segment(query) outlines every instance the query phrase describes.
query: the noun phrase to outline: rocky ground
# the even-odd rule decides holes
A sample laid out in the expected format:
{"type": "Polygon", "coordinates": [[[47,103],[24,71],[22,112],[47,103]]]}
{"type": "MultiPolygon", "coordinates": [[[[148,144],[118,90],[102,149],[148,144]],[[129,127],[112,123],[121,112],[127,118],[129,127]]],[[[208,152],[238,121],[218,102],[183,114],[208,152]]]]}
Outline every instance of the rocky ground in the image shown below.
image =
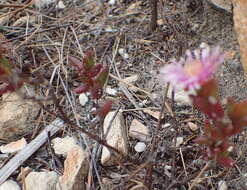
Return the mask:
{"type": "Polygon", "coordinates": [[[22,68],[25,64],[30,66],[33,78],[39,79],[39,85],[24,86],[23,92],[2,95],[0,106],[0,152],[0,183],[9,180],[0,186],[0,190],[12,189],[43,190],[61,189],[66,190],[93,189],[178,189],[212,189],[247,189],[246,146],[246,132],[233,138],[234,146],[232,156],[237,162],[234,168],[224,168],[217,166],[206,171],[198,178],[198,172],[202,171],[207,162],[202,157],[201,152],[203,148],[192,141],[203,133],[203,115],[193,108],[184,92],[175,93],[175,101],[171,101],[171,91],[166,99],[164,114],[160,113],[166,87],[158,78],[159,68],[171,60],[183,56],[186,50],[198,48],[203,42],[213,46],[220,45],[224,50],[232,55],[221,67],[216,76],[219,83],[222,101],[230,95],[239,101],[245,99],[247,94],[246,81],[241,63],[239,47],[233,24],[233,17],[231,9],[223,7],[215,1],[213,6],[198,1],[168,0],[160,0],[158,8],[158,27],[154,32],[149,31],[150,15],[149,1],[110,0],[103,3],[99,1],[56,1],[52,1],[47,4],[40,3],[46,1],[0,1],[0,40],[7,39],[11,50],[10,56],[14,60],[17,67],[22,68]],[[71,55],[82,57],[87,50],[94,50],[96,62],[110,65],[110,74],[102,100],[114,100],[113,110],[106,116],[102,129],[93,112],[97,104],[88,94],[76,95],[73,91],[79,84],[74,69],[68,59],[71,55]],[[126,158],[116,157],[109,150],[81,131],[78,126],[103,139],[102,131],[107,131],[106,142],[120,151],[126,158]],[[152,173],[148,169],[150,155],[155,157],[152,173]],[[63,122],[55,119],[61,116],[61,108],[68,119],[63,122]],[[158,122],[162,124],[156,136],[155,132],[158,122]],[[158,138],[158,143],[153,147],[152,138],[158,138]],[[9,173],[10,167],[15,168],[9,173]],[[24,98],[19,95],[27,94],[24,98]],[[18,156],[18,160],[12,160],[18,156]],[[68,120],[73,121],[73,125],[68,120]]]}

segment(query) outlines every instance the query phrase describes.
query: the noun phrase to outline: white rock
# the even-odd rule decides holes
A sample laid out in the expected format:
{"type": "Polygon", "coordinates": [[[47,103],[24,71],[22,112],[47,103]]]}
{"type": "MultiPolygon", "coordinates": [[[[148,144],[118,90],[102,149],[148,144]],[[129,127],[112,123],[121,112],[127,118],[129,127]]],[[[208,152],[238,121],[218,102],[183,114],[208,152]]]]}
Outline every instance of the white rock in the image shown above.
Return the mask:
{"type": "MultiPolygon", "coordinates": [[[[123,116],[121,111],[118,112],[114,120],[112,121],[113,118],[115,114],[114,110],[113,112],[109,112],[105,118],[104,123],[104,132],[105,134],[108,130],[109,124],[110,126],[110,128],[107,136],[106,137],[106,142],[117,149],[125,155],[129,154],[128,153],[128,143],[127,139],[126,128],[123,116]],[[111,126],[110,124],[111,122],[111,126]]],[[[103,164],[101,165],[108,166],[116,164],[115,158],[111,155],[110,151],[105,147],[103,147],[101,158],[101,162],[103,164]]]]}
{"type": "Polygon", "coordinates": [[[116,29],[114,29],[110,27],[106,27],[105,30],[105,32],[109,32],[110,33],[119,31],[116,29]]]}
{"type": "Polygon", "coordinates": [[[135,148],[134,146],[135,151],[140,153],[145,151],[146,147],[146,144],[143,142],[138,142],[135,146],[135,148]]]}
{"type": "Polygon", "coordinates": [[[48,172],[30,172],[25,179],[26,190],[55,190],[56,188],[56,184],[58,180],[58,176],[56,172],[52,171],[48,172]]]}
{"type": "Polygon", "coordinates": [[[30,132],[32,126],[30,124],[30,120],[35,117],[39,108],[39,106],[30,101],[23,100],[23,99],[19,97],[16,93],[12,93],[10,94],[5,94],[2,96],[2,100],[0,106],[0,139],[8,139],[14,138],[19,135],[21,136],[25,133],[30,132]]]}
{"type": "MultiPolygon", "coordinates": [[[[174,101],[180,105],[192,105],[192,102],[189,96],[190,94],[194,94],[194,91],[188,91],[180,90],[176,90],[174,94],[174,101]]],[[[168,92],[168,96],[171,100],[172,96],[172,88],[169,88],[168,92]]]]}
{"type": "Polygon", "coordinates": [[[128,59],[129,57],[129,55],[127,54],[125,49],[121,48],[119,48],[118,52],[123,58],[124,59],[128,59]]]}
{"type": "Polygon", "coordinates": [[[129,136],[135,139],[137,139],[141,141],[146,141],[144,142],[150,141],[150,132],[147,126],[143,125],[142,123],[135,119],[133,119],[130,126],[129,131],[129,136]]]}
{"type": "Polygon", "coordinates": [[[124,59],[128,59],[129,58],[129,54],[125,53],[122,55],[124,59]]]}
{"type": "Polygon", "coordinates": [[[89,99],[88,98],[86,94],[84,93],[83,93],[79,95],[79,101],[81,105],[81,106],[85,106],[89,99]]]}
{"type": "Polygon", "coordinates": [[[169,177],[171,177],[171,171],[172,167],[168,165],[165,165],[164,169],[165,167],[165,169],[164,173],[169,177]]]}
{"type": "Polygon", "coordinates": [[[227,185],[225,181],[221,180],[222,181],[219,181],[217,190],[227,190],[228,189],[227,185]]]}
{"type": "Polygon", "coordinates": [[[172,167],[168,165],[165,165],[165,169],[170,170],[172,169],[172,167]]]}
{"type": "Polygon", "coordinates": [[[27,144],[26,140],[24,139],[26,138],[23,138],[19,140],[14,142],[8,143],[10,144],[0,146],[0,151],[3,153],[13,153],[19,151],[24,148],[27,144]]]}
{"type": "Polygon", "coordinates": [[[21,189],[17,183],[15,181],[11,180],[8,180],[6,181],[2,184],[0,186],[0,190],[21,190],[21,189]]]}
{"type": "Polygon", "coordinates": [[[192,103],[188,93],[186,91],[180,90],[182,91],[175,92],[174,100],[179,104],[184,105],[184,104],[187,105],[192,105],[192,103]]]}
{"type": "Polygon", "coordinates": [[[121,48],[119,48],[118,52],[121,56],[122,55],[125,53],[125,49],[121,48]]]}
{"type": "Polygon", "coordinates": [[[188,125],[192,132],[193,131],[197,131],[198,130],[198,126],[195,124],[191,122],[188,122],[188,125]]]}
{"type": "Polygon", "coordinates": [[[183,142],[183,137],[177,137],[176,142],[176,147],[179,147],[183,142]]]}
{"type": "Polygon", "coordinates": [[[64,171],[63,176],[59,177],[59,180],[56,186],[56,190],[83,190],[85,189],[85,185],[84,178],[87,176],[89,168],[89,154],[81,148],[75,148],[71,150],[70,150],[64,163],[64,171]]]}
{"type": "Polygon", "coordinates": [[[110,5],[114,5],[116,2],[116,0],[109,0],[108,4],[110,5]]]}
{"type": "Polygon", "coordinates": [[[63,2],[64,1],[59,1],[57,5],[56,6],[57,9],[64,9],[66,7],[63,2]]]}
{"type": "Polygon", "coordinates": [[[60,138],[58,137],[52,140],[52,143],[55,153],[59,155],[67,156],[68,152],[73,149],[75,148],[79,148],[79,145],[77,145],[76,140],[76,139],[72,137],[67,136],[63,138],[60,138]]]}
{"type": "Polygon", "coordinates": [[[166,124],[162,125],[162,128],[167,128],[171,126],[171,124],[169,123],[164,123],[166,124]]]}
{"type": "Polygon", "coordinates": [[[107,86],[106,89],[106,93],[110,95],[115,96],[117,94],[117,90],[111,88],[107,86]]]}

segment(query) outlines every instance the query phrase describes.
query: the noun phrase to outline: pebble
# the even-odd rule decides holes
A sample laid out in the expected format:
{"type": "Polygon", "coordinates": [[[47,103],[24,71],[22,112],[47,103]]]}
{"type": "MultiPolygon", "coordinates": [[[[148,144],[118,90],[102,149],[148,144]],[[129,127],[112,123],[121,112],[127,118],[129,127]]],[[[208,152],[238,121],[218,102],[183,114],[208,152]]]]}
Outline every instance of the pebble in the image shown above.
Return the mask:
{"type": "Polygon", "coordinates": [[[64,1],[59,1],[57,5],[56,6],[57,9],[64,9],[66,7],[63,2],[64,1]]]}
{"type": "Polygon", "coordinates": [[[21,190],[21,189],[17,183],[15,181],[11,180],[8,180],[6,181],[2,184],[0,186],[0,190],[21,190]]]}
{"type": "Polygon", "coordinates": [[[171,126],[171,124],[169,123],[164,123],[166,124],[162,125],[162,128],[167,128],[171,126]]]}
{"type": "Polygon", "coordinates": [[[141,141],[145,141],[146,142],[150,140],[150,132],[147,126],[143,125],[141,122],[136,119],[133,119],[130,126],[129,131],[129,136],[135,139],[137,139],[141,141]]]}
{"type": "Polygon", "coordinates": [[[55,190],[57,181],[58,181],[58,175],[57,173],[53,171],[48,171],[50,172],[30,172],[25,179],[26,190],[53,190],[53,189],[55,190]]]}
{"type": "Polygon", "coordinates": [[[183,142],[184,138],[182,137],[177,137],[176,142],[176,147],[179,147],[183,142]]]}
{"type": "Polygon", "coordinates": [[[227,190],[228,188],[226,183],[227,182],[222,180],[218,182],[218,186],[217,190],[227,190]]]}
{"type": "Polygon", "coordinates": [[[24,139],[26,138],[23,138],[19,140],[14,142],[8,143],[10,144],[0,146],[0,149],[2,153],[12,153],[17,152],[23,149],[27,144],[26,140],[24,139]]]}
{"type": "Polygon", "coordinates": [[[134,148],[136,152],[140,153],[145,151],[146,147],[146,144],[143,142],[138,142],[135,146],[134,148]]]}
{"type": "Polygon", "coordinates": [[[189,125],[190,130],[194,132],[198,130],[198,126],[195,124],[191,122],[188,122],[188,127],[189,125]]]}
{"type": "Polygon", "coordinates": [[[85,184],[84,180],[88,173],[89,167],[89,154],[81,148],[74,148],[68,152],[67,157],[64,163],[64,171],[63,176],[59,177],[59,181],[56,186],[56,190],[84,190],[85,188],[85,184]]]}
{"type": "Polygon", "coordinates": [[[83,93],[79,95],[79,101],[81,105],[81,106],[85,106],[89,99],[88,98],[86,94],[84,93],[83,93]]]}
{"type": "MultiPolygon", "coordinates": [[[[122,154],[127,155],[128,153],[128,142],[127,138],[125,122],[123,116],[122,111],[120,111],[115,115],[115,111],[112,111],[107,114],[105,118],[103,126],[104,132],[104,133],[108,132],[107,136],[106,137],[106,142],[110,145],[119,150],[122,154]],[[114,120],[112,122],[112,118],[115,116],[114,120]],[[109,126],[111,128],[108,130],[109,126]],[[111,127],[110,125],[111,122],[111,127]]],[[[107,166],[111,166],[117,164],[116,159],[106,147],[103,147],[102,151],[101,160],[102,165],[107,166]]],[[[121,158],[120,156],[119,159],[121,158]]]]}
{"type": "Polygon", "coordinates": [[[67,136],[63,138],[60,138],[58,137],[52,140],[52,144],[55,154],[66,156],[67,156],[68,152],[74,148],[79,148],[79,145],[77,145],[76,140],[76,139],[72,137],[67,136]]]}
{"type": "Polygon", "coordinates": [[[110,95],[115,96],[117,94],[117,90],[114,89],[109,87],[106,87],[106,93],[110,95]]]}

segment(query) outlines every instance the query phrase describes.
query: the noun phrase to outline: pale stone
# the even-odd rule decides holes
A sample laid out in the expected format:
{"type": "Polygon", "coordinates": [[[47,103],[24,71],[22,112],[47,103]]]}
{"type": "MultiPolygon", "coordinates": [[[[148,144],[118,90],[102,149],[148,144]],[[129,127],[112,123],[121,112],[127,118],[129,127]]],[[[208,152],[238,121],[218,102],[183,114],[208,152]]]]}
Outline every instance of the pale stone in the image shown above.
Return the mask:
{"type": "Polygon", "coordinates": [[[171,126],[171,124],[169,123],[164,123],[166,124],[162,125],[162,128],[167,128],[171,126]]]}
{"type": "Polygon", "coordinates": [[[60,9],[64,9],[66,7],[63,2],[64,1],[59,1],[57,5],[56,4],[56,8],[60,9]]]}
{"type": "Polygon", "coordinates": [[[188,93],[186,91],[182,90],[181,91],[175,92],[175,94],[174,98],[175,102],[176,102],[181,105],[192,105],[192,103],[188,93]]]}
{"type": "Polygon", "coordinates": [[[79,148],[79,145],[77,145],[76,140],[76,139],[72,137],[67,136],[63,138],[60,138],[58,137],[52,140],[52,143],[55,153],[59,155],[67,156],[68,152],[73,149],[75,148],[79,148]]]}
{"type": "Polygon", "coordinates": [[[0,190],[21,190],[21,189],[17,183],[15,181],[11,180],[8,180],[6,181],[2,184],[0,186],[0,190]]]}
{"type": "Polygon", "coordinates": [[[117,90],[111,88],[107,86],[106,89],[106,93],[110,95],[115,96],[117,94],[117,90]]]}
{"type": "Polygon", "coordinates": [[[157,23],[159,26],[165,24],[164,19],[159,19],[158,18],[157,23]]]}
{"type": "Polygon", "coordinates": [[[183,137],[177,137],[176,142],[176,147],[179,147],[183,142],[183,137]]]}
{"type": "Polygon", "coordinates": [[[240,47],[241,53],[242,63],[245,73],[246,76],[247,74],[247,37],[246,33],[247,29],[247,1],[245,0],[234,0],[233,3],[233,8],[234,6],[233,12],[234,12],[233,16],[234,20],[234,25],[238,40],[240,47]]]}
{"type": "Polygon", "coordinates": [[[10,94],[5,94],[2,96],[2,100],[0,103],[0,139],[5,139],[9,140],[19,135],[22,135],[27,132],[30,132],[30,122],[30,118],[32,119],[36,114],[39,108],[39,106],[30,101],[23,100],[23,99],[19,97],[16,93],[12,93],[10,94]]]}
{"type": "MultiPolygon", "coordinates": [[[[192,105],[192,102],[189,96],[190,94],[194,94],[196,92],[192,91],[185,91],[181,89],[176,89],[178,90],[174,91],[174,101],[179,105],[192,105]]],[[[168,98],[172,99],[172,88],[169,88],[168,93],[168,98]]]]}
{"type": "Polygon", "coordinates": [[[119,48],[118,52],[122,57],[124,59],[128,59],[129,57],[129,55],[127,54],[125,49],[121,48],[119,48]]]}
{"type": "Polygon", "coordinates": [[[121,55],[125,53],[125,49],[121,48],[119,48],[118,53],[121,55]]]}
{"type": "Polygon", "coordinates": [[[89,153],[80,148],[75,148],[71,150],[70,150],[64,163],[64,171],[63,176],[59,177],[59,180],[56,186],[56,190],[83,190],[85,189],[85,185],[84,178],[87,176],[89,168],[89,153]]]}
{"type": "Polygon", "coordinates": [[[56,172],[52,171],[48,172],[30,172],[25,179],[26,190],[55,190],[56,188],[56,184],[58,180],[58,176],[56,172]]]}
{"type": "Polygon", "coordinates": [[[113,28],[109,26],[105,28],[105,32],[110,32],[108,33],[117,32],[117,29],[113,29],[113,28]]]}
{"type": "Polygon", "coordinates": [[[171,177],[171,171],[172,167],[168,165],[165,165],[164,169],[165,169],[164,173],[169,177],[171,177]]]}
{"type": "Polygon", "coordinates": [[[143,142],[138,142],[135,146],[134,148],[136,152],[140,153],[145,151],[146,147],[146,144],[143,142]]]}
{"type": "Polygon", "coordinates": [[[79,101],[81,105],[81,106],[85,106],[89,99],[88,98],[86,94],[84,93],[83,93],[79,95],[79,101]]]}
{"type": "Polygon", "coordinates": [[[128,59],[129,58],[129,54],[125,53],[122,55],[124,59],[128,59]]]}
{"type": "Polygon", "coordinates": [[[116,2],[116,0],[109,0],[108,4],[110,5],[114,5],[116,2]]]}
{"type": "Polygon", "coordinates": [[[137,139],[141,141],[150,141],[150,132],[147,126],[143,125],[142,123],[135,119],[133,119],[130,126],[129,131],[129,136],[135,139],[137,139]]]}
{"type": "Polygon", "coordinates": [[[26,140],[24,139],[26,138],[23,138],[17,141],[13,142],[12,142],[8,144],[0,146],[0,151],[3,153],[13,153],[19,151],[24,148],[27,144],[26,140]]]}
{"type": "Polygon", "coordinates": [[[226,182],[227,181],[222,181],[222,180],[218,182],[218,186],[217,190],[227,190],[228,188],[226,182]]]}
{"type": "MultiPolygon", "coordinates": [[[[109,112],[105,118],[104,123],[104,133],[106,133],[107,132],[109,127],[110,127],[108,134],[106,137],[106,142],[110,145],[119,150],[122,154],[127,155],[128,153],[128,147],[126,129],[123,116],[121,111],[119,111],[113,121],[112,120],[115,115],[115,112],[109,112]]],[[[115,158],[106,147],[103,147],[101,158],[101,161],[102,165],[107,166],[113,165],[117,163],[116,162],[115,158]]],[[[120,158],[121,157],[117,158],[120,159],[120,158]]]]}
{"type": "Polygon", "coordinates": [[[188,122],[188,125],[191,131],[197,131],[198,130],[198,126],[195,124],[191,122],[188,122]]]}

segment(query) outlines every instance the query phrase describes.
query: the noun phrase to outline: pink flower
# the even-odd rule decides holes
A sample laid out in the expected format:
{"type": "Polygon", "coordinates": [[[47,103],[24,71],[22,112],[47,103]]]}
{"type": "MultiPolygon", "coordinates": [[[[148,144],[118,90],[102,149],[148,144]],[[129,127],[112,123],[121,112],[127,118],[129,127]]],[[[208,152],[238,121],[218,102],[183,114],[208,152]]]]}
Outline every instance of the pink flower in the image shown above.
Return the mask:
{"type": "Polygon", "coordinates": [[[202,84],[212,78],[213,74],[214,74],[218,67],[224,60],[225,54],[221,52],[220,47],[218,46],[210,49],[208,45],[204,46],[201,50],[196,50],[193,52],[187,50],[185,59],[182,59],[178,62],[175,61],[170,64],[163,67],[160,71],[160,76],[163,82],[170,82],[176,89],[193,90],[199,89],[202,84]]]}

